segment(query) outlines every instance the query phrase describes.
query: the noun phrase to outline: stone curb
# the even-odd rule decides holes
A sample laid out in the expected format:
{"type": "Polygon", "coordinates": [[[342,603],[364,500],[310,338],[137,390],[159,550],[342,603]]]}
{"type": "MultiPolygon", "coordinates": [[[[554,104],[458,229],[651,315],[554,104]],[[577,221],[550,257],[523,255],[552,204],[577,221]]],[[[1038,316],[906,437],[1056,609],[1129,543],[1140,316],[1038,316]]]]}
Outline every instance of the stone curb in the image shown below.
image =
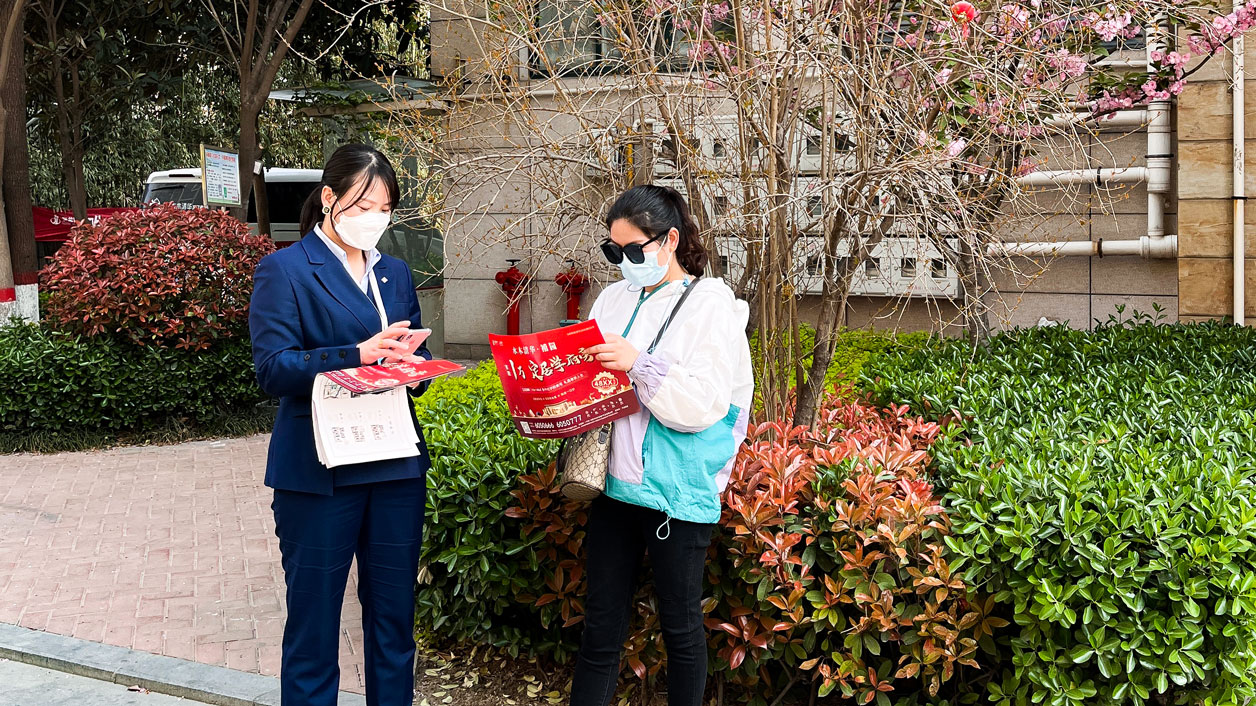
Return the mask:
{"type": "MultiPolygon", "coordinates": [[[[37,666],[128,686],[137,685],[155,692],[220,706],[280,706],[279,679],[272,677],[82,640],[7,624],[0,624],[0,657],[37,666]]],[[[340,692],[339,706],[366,706],[362,695],[340,692]]]]}

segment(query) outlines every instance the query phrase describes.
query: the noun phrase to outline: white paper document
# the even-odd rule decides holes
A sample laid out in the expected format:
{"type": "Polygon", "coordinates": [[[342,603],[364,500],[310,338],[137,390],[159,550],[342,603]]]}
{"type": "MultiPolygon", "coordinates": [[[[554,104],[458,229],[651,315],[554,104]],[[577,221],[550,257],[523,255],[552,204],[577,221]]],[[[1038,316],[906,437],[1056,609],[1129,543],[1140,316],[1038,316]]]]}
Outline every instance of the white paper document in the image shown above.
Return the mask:
{"type": "Polygon", "coordinates": [[[411,399],[405,388],[398,388],[379,393],[356,395],[320,373],[315,380],[312,399],[312,415],[318,460],[329,468],[343,465],[418,456],[418,437],[410,410],[411,399]]]}

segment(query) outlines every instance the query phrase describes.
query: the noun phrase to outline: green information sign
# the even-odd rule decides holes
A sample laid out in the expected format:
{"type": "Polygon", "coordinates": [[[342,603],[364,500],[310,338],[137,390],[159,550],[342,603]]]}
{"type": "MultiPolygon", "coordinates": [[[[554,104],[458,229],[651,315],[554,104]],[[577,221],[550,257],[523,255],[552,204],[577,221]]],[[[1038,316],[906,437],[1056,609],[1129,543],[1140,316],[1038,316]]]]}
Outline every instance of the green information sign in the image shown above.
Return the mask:
{"type": "Polygon", "coordinates": [[[238,207],[243,205],[238,153],[218,148],[201,145],[202,179],[204,205],[208,207],[217,206],[238,207]]]}

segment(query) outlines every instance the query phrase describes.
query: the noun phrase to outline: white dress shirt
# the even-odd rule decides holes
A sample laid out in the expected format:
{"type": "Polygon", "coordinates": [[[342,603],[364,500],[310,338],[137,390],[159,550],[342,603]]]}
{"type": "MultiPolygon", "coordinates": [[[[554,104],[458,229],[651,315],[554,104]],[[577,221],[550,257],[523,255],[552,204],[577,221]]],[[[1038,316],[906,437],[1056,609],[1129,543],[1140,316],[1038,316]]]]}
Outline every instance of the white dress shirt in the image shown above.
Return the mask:
{"type": "Polygon", "coordinates": [[[367,254],[367,265],[360,279],[355,278],[353,271],[348,260],[347,252],[322,231],[321,225],[316,224],[313,229],[316,234],[343,265],[352,279],[356,279],[357,286],[365,295],[368,291],[369,274],[382,257],[377,248],[372,248],[367,254]]]}

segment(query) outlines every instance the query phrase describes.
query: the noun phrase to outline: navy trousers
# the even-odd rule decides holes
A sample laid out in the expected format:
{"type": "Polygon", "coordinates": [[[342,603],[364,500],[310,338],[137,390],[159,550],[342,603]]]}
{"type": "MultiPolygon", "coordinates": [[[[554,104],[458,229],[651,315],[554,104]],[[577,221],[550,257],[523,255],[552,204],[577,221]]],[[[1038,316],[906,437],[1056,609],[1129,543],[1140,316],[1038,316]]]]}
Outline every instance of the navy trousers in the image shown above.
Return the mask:
{"type": "Polygon", "coordinates": [[[413,699],[415,585],[419,561],[426,494],[425,478],[335,487],[333,496],[275,489],[273,507],[287,589],[287,619],[283,633],[281,668],[281,701],[284,706],[336,706],[339,687],[339,644],[341,608],[352,558],[358,557],[358,593],[362,608],[366,693],[368,706],[411,706],[413,699]]]}

